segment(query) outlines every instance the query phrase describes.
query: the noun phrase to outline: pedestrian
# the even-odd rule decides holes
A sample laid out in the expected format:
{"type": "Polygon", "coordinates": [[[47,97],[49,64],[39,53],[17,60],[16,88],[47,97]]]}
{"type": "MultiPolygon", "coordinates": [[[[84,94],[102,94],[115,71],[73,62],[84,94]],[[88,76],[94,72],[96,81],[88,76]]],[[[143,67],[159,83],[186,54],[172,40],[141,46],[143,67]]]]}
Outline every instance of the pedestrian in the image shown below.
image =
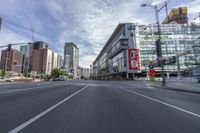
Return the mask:
{"type": "Polygon", "coordinates": [[[32,76],[33,80],[34,83],[35,78],[36,77],[32,76]]]}

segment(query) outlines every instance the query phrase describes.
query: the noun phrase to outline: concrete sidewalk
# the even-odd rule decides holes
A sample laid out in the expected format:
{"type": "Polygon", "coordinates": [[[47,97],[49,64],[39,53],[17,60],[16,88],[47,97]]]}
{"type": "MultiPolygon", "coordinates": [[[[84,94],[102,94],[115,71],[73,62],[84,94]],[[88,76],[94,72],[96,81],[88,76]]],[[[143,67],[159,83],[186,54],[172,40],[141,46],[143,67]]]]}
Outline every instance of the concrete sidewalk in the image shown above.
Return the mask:
{"type": "Polygon", "coordinates": [[[200,83],[194,82],[178,82],[170,81],[166,81],[166,86],[163,87],[161,84],[162,83],[157,81],[153,82],[147,81],[152,87],[160,88],[169,89],[177,91],[181,91],[185,92],[196,93],[200,94],[200,83]]]}

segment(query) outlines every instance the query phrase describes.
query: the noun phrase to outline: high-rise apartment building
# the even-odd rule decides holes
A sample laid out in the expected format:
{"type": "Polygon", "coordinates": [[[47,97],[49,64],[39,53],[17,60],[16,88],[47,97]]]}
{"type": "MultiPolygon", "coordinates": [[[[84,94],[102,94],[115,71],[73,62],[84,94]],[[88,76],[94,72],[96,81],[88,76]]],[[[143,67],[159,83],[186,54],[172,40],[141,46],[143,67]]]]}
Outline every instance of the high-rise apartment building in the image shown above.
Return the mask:
{"type": "Polygon", "coordinates": [[[47,48],[43,48],[39,49],[34,49],[33,52],[34,53],[32,59],[32,67],[31,71],[35,72],[39,74],[40,73],[47,74],[51,74],[52,66],[52,50],[51,50],[47,48]]]}
{"type": "Polygon", "coordinates": [[[76,79],[78,74],[77,73],[77,69],[79,65],[79,48],[72,42],[67,42],[69,43],[65,43],[64,50],[64,64],[65,68],[70,72],[68,73],[73,73],[73,78],[75,78],[76,79]]]}
{"type": "Polygon", "coordinates": [[[5,71],[12,71],[17,73],[21,73],[22,56],[22,55],[18,50],[14,49],[5,49],[7,50],[2,50],[1,59],[1,68],[5,71]]]}

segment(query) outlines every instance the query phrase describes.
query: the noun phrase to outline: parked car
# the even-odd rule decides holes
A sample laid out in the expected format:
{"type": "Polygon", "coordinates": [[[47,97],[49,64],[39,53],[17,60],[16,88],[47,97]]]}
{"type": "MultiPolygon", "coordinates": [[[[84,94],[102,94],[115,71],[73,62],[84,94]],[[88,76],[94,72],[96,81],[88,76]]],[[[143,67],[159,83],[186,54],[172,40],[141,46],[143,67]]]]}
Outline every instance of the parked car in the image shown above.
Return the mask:
{"type": "Polygon", "coordinates": [[[0,80],[0,82],[14,82],[14,80],[12,79],[6,78],[4,78],[0,80]]]}
{"type": "Polygon", "coordinates": [[[64,81],[66,80],[62,77],[58,77],[60,78],[53,78],[52,81],[64,81]]]}

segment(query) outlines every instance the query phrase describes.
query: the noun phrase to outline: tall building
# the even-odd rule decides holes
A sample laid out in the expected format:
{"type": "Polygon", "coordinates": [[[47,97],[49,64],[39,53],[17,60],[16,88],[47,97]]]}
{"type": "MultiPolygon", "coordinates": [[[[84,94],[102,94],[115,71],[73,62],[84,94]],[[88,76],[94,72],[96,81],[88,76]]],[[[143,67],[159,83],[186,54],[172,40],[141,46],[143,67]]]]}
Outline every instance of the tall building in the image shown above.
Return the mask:
{"type": "Polygon", "coordinates": [[[52,49],[51,51],[48,47],[48,44],[44,42],[40,41],[42,42],[36,42],[33,44],[31,45],[30,43],[30,48],[29,50],[30,54],[29,59],[30,57],[30,71],[38,74],[42,73],[45,74],[51,74],[53,61],[53,56],[52,56],[53,54],[52,49]]]}
{"type": "Polygon", "coordinates": [[[53,52],[52,57],[52,69],[58,68],[58,57],[57,53],[53,52]]]}
{"type": "Polygon", "coordinates": [[[65,43],[64,50],[64,64],[65,68],[70,72],[68,73],[72,73],[73,74],[73,78],[76,79],[78,75],[77,68],[78,70],[79,62],[79,48],[72,42],[67,42],[69,43],[65,43]]]}
{"type": "Polygon", "coordinates": [[[28,55],[27,51],[28,47],[27,45],[21,45],[20,47],[20,51],[22,55],[22,73],[28,72],[29,71],[28,68],[28,61],[29,59],[27,53],[28,55]]]}
{"type": "Polygon", "coordinates": [[[42,73],[45,74],[51,74],[52,68],[53,67],[52,64],[53,64],[52,61],[52,50],[51,50],[47,48],[44,48],[40,49],[34,49],[34,52],[32,62],[33,60],[32,65],[33,63],[31,71],[34,72],[36,72],[38,74],[42,73]]]}
{"type": "Polygon", "coordinates": [[[58,68],[62,68],[63,67],[63,63],[61,62],[63,62],[62,57],[61,55],[57,55],[57,66],[58,68]]]}
{"type": "Polygon", "coordinates": [[[12,71],[17,73],[21,73],[22,56],[22,54],[20,53],[21,52],[15,49],[5,49],[7,50],[2,50],[1,59],[1,68],[6,71],[12,71]]]}

